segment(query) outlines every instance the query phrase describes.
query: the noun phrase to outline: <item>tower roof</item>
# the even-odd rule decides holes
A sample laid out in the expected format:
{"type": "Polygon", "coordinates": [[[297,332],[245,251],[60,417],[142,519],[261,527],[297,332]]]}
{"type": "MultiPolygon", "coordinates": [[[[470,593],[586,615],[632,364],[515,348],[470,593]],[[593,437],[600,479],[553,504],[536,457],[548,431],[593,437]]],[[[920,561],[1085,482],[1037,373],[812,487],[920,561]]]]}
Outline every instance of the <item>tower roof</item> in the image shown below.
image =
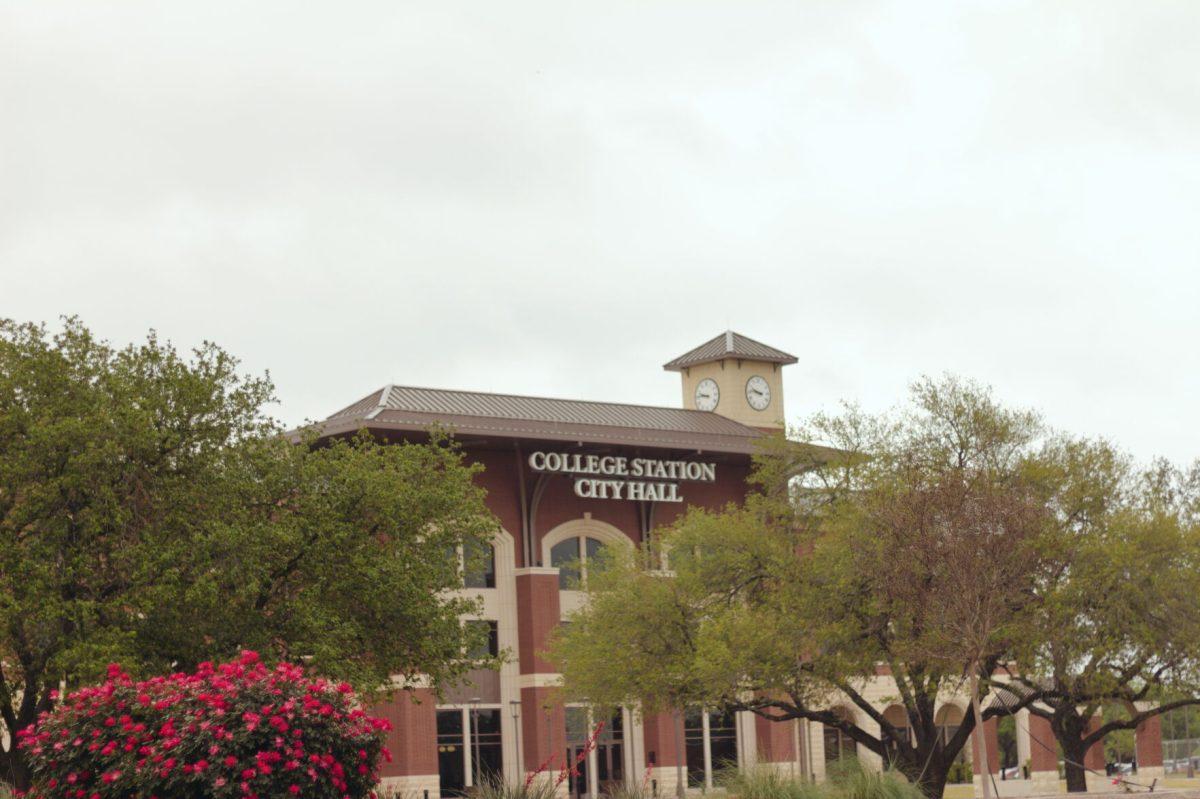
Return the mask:
{"type": "Polygon", "coordinates": [[[795,364],[798,359],[794,356],[732,331],[728,330],[688,352],[666,363],[663,368],[670,371],[679,371],[692,366],[732,358],[768,362],[780,364],[795,364]]]}

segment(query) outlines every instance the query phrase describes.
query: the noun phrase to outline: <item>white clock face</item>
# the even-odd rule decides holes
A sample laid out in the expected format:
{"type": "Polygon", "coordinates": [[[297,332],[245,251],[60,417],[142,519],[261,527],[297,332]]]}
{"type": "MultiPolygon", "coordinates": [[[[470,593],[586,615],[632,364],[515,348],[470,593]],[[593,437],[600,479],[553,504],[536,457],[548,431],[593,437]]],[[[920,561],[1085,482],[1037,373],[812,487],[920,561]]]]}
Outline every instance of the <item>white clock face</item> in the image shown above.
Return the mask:
{"type": "Polygon", "coordinates": [[[717,407],[719,400],[719,389],[715,381],[710,378],[705,378],[696,385],[694,397],[695,407],[700,410],[707,411],[712,411],[717,407]]]}
{"type": "Polygon", "coordinates": [[[763,377],[755,375],[748,380],[746,386],[746,398],[751,407],[760,411],[764,410],[769,406],[771,399],[771,394],[769,385],[763,377]]]}

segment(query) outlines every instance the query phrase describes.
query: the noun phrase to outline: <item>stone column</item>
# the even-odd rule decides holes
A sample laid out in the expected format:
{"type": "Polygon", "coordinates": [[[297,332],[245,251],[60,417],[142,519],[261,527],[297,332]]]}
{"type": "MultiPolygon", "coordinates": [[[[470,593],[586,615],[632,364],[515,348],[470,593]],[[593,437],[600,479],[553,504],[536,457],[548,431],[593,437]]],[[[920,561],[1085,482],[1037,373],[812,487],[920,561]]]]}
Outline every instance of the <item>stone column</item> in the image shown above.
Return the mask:
{"type": "Polygon", "coordinates": [[[564,709],[554,696],[554,686],[560,682],[560,676],[544,656],[551,633],[560,620],[558,568],[530,567],[515,570],[518,626],[518,657],[521,693],[521,730],[524,770],[527,775],[542,770],[545,779],[555,779],[566,758],[564,709]]]}
{"type": "Polygon", "coordinates": [[[1164,775],[1162,741],[1161,716],[1156,715],[1146,720],[1135,729],[1135,749],[1137,761],[1139,782],[1143,782],[1155,778],[1161,779],[1164,775]]]}
{"type": "Polygon", "coordinates": [[[796,742],[796,720],[774,721],[755,715],[754,722],[757,762],[763,764],[769,764],[782,774],[789,776],[799,776],[800,772],[797,761],[796,742]]]}
{"type": "Polygon", "coordinates": [[[381,773],[381,785],[424,799],[426,790],[430,799],[437,799],[440,789],[436,735],[436,697],[431,689],[418,689],[399,693],[389,703],[369,709],[372,715],[386,718],[393,726],[387,735],[386,744],[393,761],[384,764],[381,773]]]}
{"type": "Polygon", "coordinates": [[[1028,713],[1028,721],[1030,758],[1030,777],[1033,784],[1032,789],[1034,794],[1057,793],[1059,780],[1058,769],[1057,743],[1052,731],[1050,721],[1032,713],[1028,713]]]}
{"type": "MultiPolygon", "coordinates": [[[[982,730],[976,725],[971,735],[973,781],[975,796],[982,796],[982,780],[991,778],[999,773],[998,719],[994,717],[984,722],[982,730]],[[983,773],[982,768],[981,746],[986,746],[986,756],[990,775],[983,773]]],[[[969,707],[966,713],[974,713],[969,707]]]]}
{"type": "MultiPolygon", "coordinates": [[[[1084,760],[1085,767],[1089,770],[1086,775],[1089,791],[1095,791],[1112,790],[1112,778],[1105,775],[1105,762],[1104,739],[1100,739],[1087,750],[1084,760]]],[[[1090,719],[1087,728],[1087,733],[1090,734],[1099,728],[1103,722],[1098,714],[1090,719]]]]}
{"type": "MultiPolygon", "coordinates": [[[[986,751],[989,770],[994,774],[998,774],[999,770],[998,735],[998,719],[994,717],[984,721],[982,738],[986,745],[986,751]]],[[[973,770],[976,775],[982,774],[982,758],[980,752],[980,730],[977,726],[973,731],[971,737],[973,770]]]]}
{"type": "Polygon", "coordinates": [[[677,715],[669,712],[643,716],[643,732],[646,762],[651,782],[650,790],[656,790],[659,797],[674,797],[676,792],[677,774],[681,773],[686,788],[687,777],[686,752],[676,749],[676,734],[681,746],[685,745],[682,714],[677,715]]]}

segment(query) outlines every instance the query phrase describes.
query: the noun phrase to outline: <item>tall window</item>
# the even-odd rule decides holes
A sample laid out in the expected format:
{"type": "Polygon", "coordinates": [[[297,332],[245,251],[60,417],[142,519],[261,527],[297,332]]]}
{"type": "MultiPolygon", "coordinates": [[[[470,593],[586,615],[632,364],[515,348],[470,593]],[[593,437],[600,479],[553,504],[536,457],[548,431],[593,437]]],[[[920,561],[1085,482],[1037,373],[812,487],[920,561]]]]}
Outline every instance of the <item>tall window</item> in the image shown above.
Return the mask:
{"type": "Polygon", "coordinates": [[[438,761],[441,795],[446,796],[462,796],[472,787],[493,776],[502,775],[501,712],[499,708],[465,708],[439,709],[436,713],[438,761]]]}
{"type": "Polygon", "coordinates": [[[624,765],[623,714],[618,710],[608,722],[599,737],[596,750],[598,791],[601,795],[610,795],[624,784],[624,765]]]}
{"type": "Polygon", "coordinates": [[[586,744],[589,737],[594,731],[598,720],[587,707],[569,706],[565,708],[566,728],[566,762],[570,765],[574,764],[578,774],[569,774],[567,786],[569,796],[578,799],[587,796],[610,796],[625,783],[625,749],[623,715],[621,710],[605,721],[604,727],[597,737],[594,752],[586,754],[586,744]]]}
{"type": "MultiPolygon", "coordinates": [[[[857,744],[847,734],[837,727],[823,726],[824,760],[829,763],[857,756],[857,744]]],[[[849,715],[842,707],[834,710],[836,715],[844,719],[849,719],[849,715]]]]}
{"type": "Polygon", "coordinates": [[[471,626],[472,630],[482,639],[473,650],[469,653],[469,657],[473,659],[494,658],[499,656],[498,631],[498,622],[493,620],[469,620],[465,623],[471,626]]]}
{"type": "Polygon", "coordinates": [[[694,787],[712,788],[714,773],[737,766],[737,742],[736,717],[734,712],[704,711],[699,708],[689,708],[684,714],[684,734],[688,784],[694,787]]]}
{"type": "Polygon", "coordinates": [[[583,707],[566,707],[565,712],[566,734],[566,764],[570,771],[567,782],[568,796],[578,799],[590,794],[589,787],[590,774],[588,759],[585,753],[586,742],[590,734],[588,710],[583,707]]]}
{"type": "Polygon", "coordinates": [[[466,745],[464,731],[463,714],[461,710],[438,710],[436,715],[438,762],[441,795],[446,796],[461,796],[467,786],[466,777],[466,745]]]}
{"type": "Polygon", "coordinates": [[[495,552],[494,547],[490,543],[475,542],[464,547],[464,585],[468,588],[496,588],[495,552]]]}
{"type": "Polygon", "coordinates": [[[572,589],[580,587],[586,580],[589,561],[595,560],[603,544],[597,539],[585,536],[566,539],[553,546],[550,551],[550,566],[560,568],[559,581],[560,589],[572,589]]]}

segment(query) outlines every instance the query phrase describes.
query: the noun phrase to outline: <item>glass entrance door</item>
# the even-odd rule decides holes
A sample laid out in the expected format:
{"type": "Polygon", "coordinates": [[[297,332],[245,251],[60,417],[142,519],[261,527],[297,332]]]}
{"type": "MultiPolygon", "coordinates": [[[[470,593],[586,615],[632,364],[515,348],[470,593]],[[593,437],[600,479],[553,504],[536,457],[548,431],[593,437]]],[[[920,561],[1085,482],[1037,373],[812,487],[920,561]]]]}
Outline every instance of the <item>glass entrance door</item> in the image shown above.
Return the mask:
{"type": "Polygon", "coordinates": [[[587,709],[580,707],[567,707],[565,711],[566,721],[566,766],[570,770],[567,782],[568,796],[574,799],[581,799],[592,795],[589,789],[589,759],[586,753],[586,746],[589,733],[589,721],[587,709]]]}
{"type": "Polygon", "coordinates": [[[598,740],[596,750],[598,791],[601,796],[608,796],[624,785],[624,766],[623,715],[619,710],[607,723],[598,740]]]}

